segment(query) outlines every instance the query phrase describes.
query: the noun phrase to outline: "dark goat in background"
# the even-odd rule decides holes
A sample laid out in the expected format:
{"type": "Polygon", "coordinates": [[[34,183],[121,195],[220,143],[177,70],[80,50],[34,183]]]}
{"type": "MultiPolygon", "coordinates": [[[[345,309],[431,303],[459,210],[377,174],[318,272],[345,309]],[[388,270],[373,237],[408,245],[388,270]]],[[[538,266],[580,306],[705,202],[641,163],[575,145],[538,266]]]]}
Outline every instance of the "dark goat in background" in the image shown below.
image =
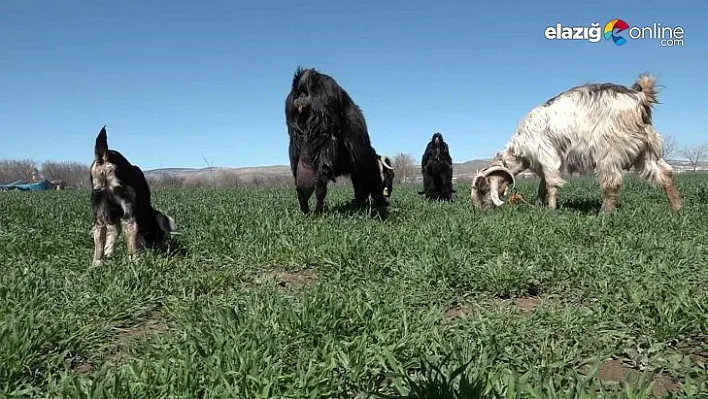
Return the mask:
{"type": "Polygon", "coordinates": [[[395,177],[394,168],[390,159],[388,156],[379,156],[379,169],[381,174],[383,185],[383,196],[390,199],[392,193],[393,185],[393,181],[395,177]]]}
{"type": "Polygon", "coordinates": [[[427,145],[421,161],[421,166],[423,178],[424,188],[419,194],[425,194],[425,198],[439,200],[451,200],[452,195],[455,191],[452,187],[452,179],[453,175],[452,162],[447,143],[445,142],[441,133],[435,132],[427,145]]]}
{"type": "Polygon", "coordinates": [[[147,182],[140,168],[133,165],[119,152],[108,148],[105,125],[96,138],[93,161],[90,167],[90,180],[92,187],[91,199],[94,222],[92,230],[95,244],[93,262],[97,265],[113,254],[115,242],[121,231],[121,225],[125,235],[128,249],[131,259],[135,258],[140,246],[155,247],[163,242],[175,228],[174,219],[151,207],[151,193],[147,182]]]}
{"type": "Polygon", "coordinates": [[[347,93],[333,78],[314,69],[305,69],[298,67],[294,75],[291,88],[285,102],[286,123],[289,136],[289,156],[292,171],[295,181],[300,208],[303,213],[309,213],[309,199],[314,191],[316,198],[315,214],[323,211],[328,181],[335,181],[336,177],[349,175],[353,185],[356,205],[363,205],[370,196],[375,206],[388,205],[388,199],[385,195],[380,168],[391,169],[390,165],[383,162],[372,146],[363,113],[347,93]]]}

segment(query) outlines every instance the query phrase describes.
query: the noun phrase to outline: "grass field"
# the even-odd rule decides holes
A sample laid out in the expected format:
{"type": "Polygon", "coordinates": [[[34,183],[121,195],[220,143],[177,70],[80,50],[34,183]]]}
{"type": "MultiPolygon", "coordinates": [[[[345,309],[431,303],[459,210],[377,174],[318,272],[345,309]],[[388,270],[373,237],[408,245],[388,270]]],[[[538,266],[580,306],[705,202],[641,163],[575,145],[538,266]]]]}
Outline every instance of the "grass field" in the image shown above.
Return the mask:
{"type": "MultiPolygon", "coordinates": [[[[557,397],[645,397],[670,393],[681,398],[708,394],[708,176],[682,175],[677,180],[686,206],[681,214],[672,214],[662,190],[628,177],[620,193],[618,212],[599,216],[600,192],[593,179],[573,180],[559,192],[559,211],[519,205],[484,213],[471,209],[468,186],[458,185],[455,203],[428,203],[415,193],[419,187],[394,187],[390,216],[385,221],[331,210],[351,197],[351,188],[333,188],[328,195],[329,212],[319,218],[300,215],[294,189],[159,191],[153,194],[153,204],[176,218],[183,251],[170,257],[146,254],[136,264],[129,264],[122,238],[114,260],[93,268],[89,192],[0,193],[0,396],[151,398],[374,397],[378,393],[400,397],[464,397],[557,397]]],[[[535,197],[536,182],[519,181],[520,193],[528,199],[535,197]]]]}

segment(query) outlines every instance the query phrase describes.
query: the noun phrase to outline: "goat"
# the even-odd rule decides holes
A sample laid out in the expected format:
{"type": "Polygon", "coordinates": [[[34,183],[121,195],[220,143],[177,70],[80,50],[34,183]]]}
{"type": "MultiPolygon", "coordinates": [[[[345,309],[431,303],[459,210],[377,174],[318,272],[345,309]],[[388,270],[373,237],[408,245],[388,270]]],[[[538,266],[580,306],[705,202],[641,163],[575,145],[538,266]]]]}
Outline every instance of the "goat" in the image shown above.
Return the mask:
{"type": "Polygon", "coordinates": [[[426,198],[431,199],[448,201],[452,199],[452,195],[455,191],[452,187],[453,168],[452,167],[452,159],[449,153],[449,148],[440,132],[435,132],[427,145],[422,158],[421,167],[423,178],[424,190],[417,194],[425,194],[426,198]]]}
{"type": "Polygon", "coordinates": [[[306,69],[298,67],[294,75],[290,91],[286,97],[285,106],[286,121],[289,137],[289,155],[291,168],[295,181],[300,209],[305,214],[309,213],[309,199],[314,191],[316,198],[315,214],[323,211],[328,181],[336,181],[336,177],[349,175],[353,184],[355,201],[359,205],[363,205],[370,196],[375,205],[388,206],[388,196],[384,194],[381,168],[392,170],[390,163],[384,162],[372,146],[363,113],[347,92],[331,76],[318,72],[314,68],[306,69]]]}
{"type": "Polygon", "coordinates": [[[497,152],[489,166],[481,171],[474,179],[471,190],[472,204],[478,208],[487,209],[505,203],[500,198],[510,185],[514,188],[515,182],[514,176],[528,168],[541,177],[538,193],[539,199],[551,209],[555,209],[557,188],[562,187],[566,182],[561,175],[561,168],[566,167],[580,172],[594,171],[603,193],[602,212],[611,212],[616,208],[617,194],[623,178],[622,171],[634,167],[641,177],[653,184],[662,185],[672,210],[677,211],[681,209],[681,198],[674,182],[673,169],[662,157],[662,136],[652,128],[652,106],[658,102],[655,77],[649,74],[641,74],[631,87],[610,83],[580,85],[561,93],[531,110],[519,123],[515,132],[503,152],[497,152]]]}
{"type": "Polygon", "coordinates": [[[383,196],[389,200],[392,193],[393,187],[393,182],[395,175],[394,168],[391,161],[389,157],[384,155],[385,156],[377,156],[379,169],[381,175],[383,188],[383,196]]]}
{"type": "Polygon", "coordinates": [[[135,258],[140,247],[154,247],[161,244],[175,229],[174,219],[153,208],[151,204],[151,192],[144,175],[140,168],[131,164],[120,152],[108,148],[106,129],[104,125],[96,138],[94,152],[94,159],[90,167],[90,180],[92,188],[91,199],[94,220],[92,230],[94,242],[93,264],[98,265],[113,254],[115,242],[122,229],[125,233],[126,241],[131,260],[135,258]]]}

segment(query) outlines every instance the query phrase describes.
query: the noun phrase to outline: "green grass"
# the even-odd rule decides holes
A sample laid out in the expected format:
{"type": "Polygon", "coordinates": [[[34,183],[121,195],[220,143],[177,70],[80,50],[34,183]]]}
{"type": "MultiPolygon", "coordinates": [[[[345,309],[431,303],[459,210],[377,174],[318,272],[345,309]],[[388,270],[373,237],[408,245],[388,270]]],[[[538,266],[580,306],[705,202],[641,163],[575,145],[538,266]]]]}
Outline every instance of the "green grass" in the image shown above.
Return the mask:
{"type": "MultiPolygon", "coordinates": [[[[700,397],[708,392],[708,177],[683,175],[677,180],[686,206],[681,214],[672,214],[662,191],[629,177],[619,195],[619,209],[613,214],[599,216],[600,190],[592,179],[574,180],[559,191],[559,210],[553,211],[529,205],[509,206],[485,213],[471,209],[468,185],[458,185],[455,203],[429,203],[415,193],[420,187],[395,187],[388,220],[332,211],[351,197],[351,188],[331,188],[327,201],[331,210],[318,218],[300,215],[294,189],[159,191],[153,194],[154,205],[176,218],[185,252],[169,257],[146,253],[135,265],[128,262],[122,236],[114,260],[93,268],[89,192],[0,193],[0,395],[34,397],[188,398],[227,397],[397,397],[646,397],[669,380],[674,397],[700,397]],[[611,356],[642,377],[615,384],[595,371],[611,356]],[[515,306],[520,297],[536,308],[515,306]]],[[[536,183],[521,180],[520,193],[529,200],[535,199],[536,183]]]]}

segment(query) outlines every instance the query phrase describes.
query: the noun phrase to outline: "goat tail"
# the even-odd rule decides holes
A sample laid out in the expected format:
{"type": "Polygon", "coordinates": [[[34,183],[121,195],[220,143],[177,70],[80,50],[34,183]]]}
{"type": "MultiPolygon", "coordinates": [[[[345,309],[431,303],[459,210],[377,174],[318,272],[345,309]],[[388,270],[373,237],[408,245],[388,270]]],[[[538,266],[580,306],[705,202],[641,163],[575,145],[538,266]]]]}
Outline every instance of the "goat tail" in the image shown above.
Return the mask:
{"type": "Polygon", "coordinates": [[[654,184],[658,183],[663,185],[669,183],[665,180],[673,174],[673,168],[665,161],[663,151],[663,138],[659,133],[655,131],[651,125],[646,125],[647,133],[647,138],[646,147],[644,151],[644,155],[641,162],[635,166],[641,177],[654,184]]]}
{"type": "Polygon", "coordinates": [[[648,149],[652,155],[658,158],[662,158],[664,154],[663,153],[663,137],[659,133],[655,131],[651,125],[645,127],[647,130],[647,141],[648,149]]]}
{"type": "Polygon", "coordinates": [[[639,92],[640,99],[645,107],[651,107],[652,104],[658,104],[658,91],[656,85],[657,77],[647,73],[643,73],[637,79],[632,86],[632,90],[633,89],[639,92]]]}

